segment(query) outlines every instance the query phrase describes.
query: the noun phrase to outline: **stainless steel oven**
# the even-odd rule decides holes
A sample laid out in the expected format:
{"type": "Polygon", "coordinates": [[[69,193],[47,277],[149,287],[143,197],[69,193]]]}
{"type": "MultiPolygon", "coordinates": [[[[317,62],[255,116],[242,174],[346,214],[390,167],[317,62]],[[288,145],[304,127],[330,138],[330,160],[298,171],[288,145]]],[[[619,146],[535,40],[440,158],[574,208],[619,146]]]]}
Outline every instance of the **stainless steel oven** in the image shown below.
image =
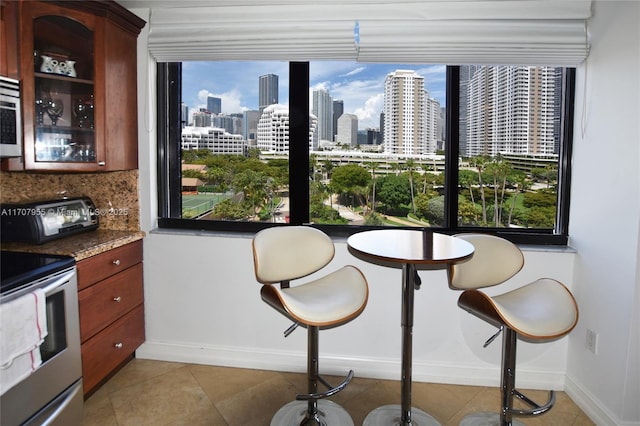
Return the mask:
{"type": "Polygon", "coordinates": [[[33,373],[3,393],[0,399],[0,424],[7,426],[27,425],[31,426],[42,425],[72,426],[81,424],[83,413],[83,396],[76,269],[75,261],[72,257],[1,251],[0,256],[2,277],[1,282],[0,303],[4,304],[30,293],[39,288],[43,290],[46,302],[45,307],[48,333],[40,347],[42,363],[33,373]]]}
{"type": "Polygon", "coordinates": [[[0,76],[0,157],[20,157],[22,154],[22,136],[20,88],[19,81],[5,77],[0,76]]]}

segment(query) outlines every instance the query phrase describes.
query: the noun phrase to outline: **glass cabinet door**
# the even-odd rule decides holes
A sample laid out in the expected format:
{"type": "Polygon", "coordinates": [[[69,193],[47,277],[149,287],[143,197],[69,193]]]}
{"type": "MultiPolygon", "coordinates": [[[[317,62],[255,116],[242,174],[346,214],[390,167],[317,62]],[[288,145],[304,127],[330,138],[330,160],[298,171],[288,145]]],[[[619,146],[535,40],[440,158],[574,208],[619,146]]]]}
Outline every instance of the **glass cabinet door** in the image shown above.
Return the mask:
{"type": "Polygon", "coordinates": [[[35,162],[90,163],[96,163],[96,145],[94,107],[94,32],[75,20],[61,16],[44,15],[33,19],[34,91],[34,158],[35,162]]]}

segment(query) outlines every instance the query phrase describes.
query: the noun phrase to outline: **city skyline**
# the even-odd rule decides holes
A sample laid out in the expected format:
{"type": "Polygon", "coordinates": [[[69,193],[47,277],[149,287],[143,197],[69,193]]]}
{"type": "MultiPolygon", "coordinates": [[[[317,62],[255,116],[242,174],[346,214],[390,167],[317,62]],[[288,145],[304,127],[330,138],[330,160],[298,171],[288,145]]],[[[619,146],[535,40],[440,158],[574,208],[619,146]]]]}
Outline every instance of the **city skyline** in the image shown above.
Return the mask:
{"type": "MultiPolygon", "coordinates": [[[[333,99],[344,100],[344,112],[354,114],[358,117],[359,129],[379,128],[380,113],[383,109],[384,83],[386,75],[398,69],[411,69],[425,78],[425,88],[429,91],[429,95],[439,101],[441,106],[445,106],[445,87],[446,67],[441,65],[369,64],[341,61],[310,62],[310,101],[314,90],[326,89],[333,99]]],[[[279,75],[279,104],[288,105],[289,73],[288,62],[268,61],[259,62],[183,62],[183,102],[193,111],[207,107],[207,97],[212,96],[222,99],[222,113],[229,114],[258,109],[259,85],[259,77],[268,74],[279,75]]]]}

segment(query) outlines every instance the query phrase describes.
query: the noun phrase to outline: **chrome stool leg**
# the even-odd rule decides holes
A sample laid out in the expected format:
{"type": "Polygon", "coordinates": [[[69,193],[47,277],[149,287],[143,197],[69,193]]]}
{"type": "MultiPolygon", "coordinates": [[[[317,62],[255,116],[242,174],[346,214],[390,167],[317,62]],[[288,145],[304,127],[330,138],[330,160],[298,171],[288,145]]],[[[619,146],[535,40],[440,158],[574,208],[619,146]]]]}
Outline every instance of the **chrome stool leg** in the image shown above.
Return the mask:
{"type": "Polygon", "coordinates": [[[513,416],[534,416],[543,414],[552,408],[555,402],[555,392],[550,390],[548,402],[541,406],[537,404],[517,390],[515,389],[516,355],[517,332],[505,326],[503,332],[502,360],[501,365],[502,374],[501,379],[501,409],[500,413],[483,412],[473,413],[467,416],[460,422],[460,426],[526,426],[513,416]],[[514,397],[519,399],[533,408],[529,410],[521,410],[513,408],[514,397]]]}
{"type": "Polygon", "coordinates": [[[351,370],[345,380],[339,385],[332,388],[319,374],[319,361],[318,352],[319,328],[315,326],[308,326],[308,353],[307,368],[308,394],[297,395],[297,400],[289,403],[282,407],[272,419],[270,426],[354,426],[353,420],[346,410],[334,402],[322,399],[335,394],[344,389],[354,375],[351,370]],[[325,392],[318,392],[318,381],[322,382],[329,390],[325,392]]]}

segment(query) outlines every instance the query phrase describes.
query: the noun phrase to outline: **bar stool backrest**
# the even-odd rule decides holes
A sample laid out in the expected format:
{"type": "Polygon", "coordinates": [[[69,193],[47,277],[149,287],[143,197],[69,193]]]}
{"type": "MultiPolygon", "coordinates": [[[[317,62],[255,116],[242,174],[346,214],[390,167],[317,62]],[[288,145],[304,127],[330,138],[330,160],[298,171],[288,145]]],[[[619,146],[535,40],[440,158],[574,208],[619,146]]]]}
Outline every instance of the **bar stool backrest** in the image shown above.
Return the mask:
{"type": "Polygon", "coordinates": [[[306,226],[291,226],[289,227],[277,227],[265,229],[257,233],[253,240],[253,250],[255,274],[257,281],[263,284],[271,284],[301,278],[317,271],[324,267],[334,258],[335,248],[330,238],[324,233],[317,229],[306,226]]]}
{"type": "Polygon", "coordinates": [[[456,235],[456,237],[463,239],[474,245],[475,250],[473,256],[469,260],[448,266],[448,279],[450,288],[456,290],[474,289],[493,286],[504,282],[512,277],[521,270],[524,264],[524,257],[520,249],[514,244],[502,238],[486,234],[479,234],[470,233],[456,235]]]}

